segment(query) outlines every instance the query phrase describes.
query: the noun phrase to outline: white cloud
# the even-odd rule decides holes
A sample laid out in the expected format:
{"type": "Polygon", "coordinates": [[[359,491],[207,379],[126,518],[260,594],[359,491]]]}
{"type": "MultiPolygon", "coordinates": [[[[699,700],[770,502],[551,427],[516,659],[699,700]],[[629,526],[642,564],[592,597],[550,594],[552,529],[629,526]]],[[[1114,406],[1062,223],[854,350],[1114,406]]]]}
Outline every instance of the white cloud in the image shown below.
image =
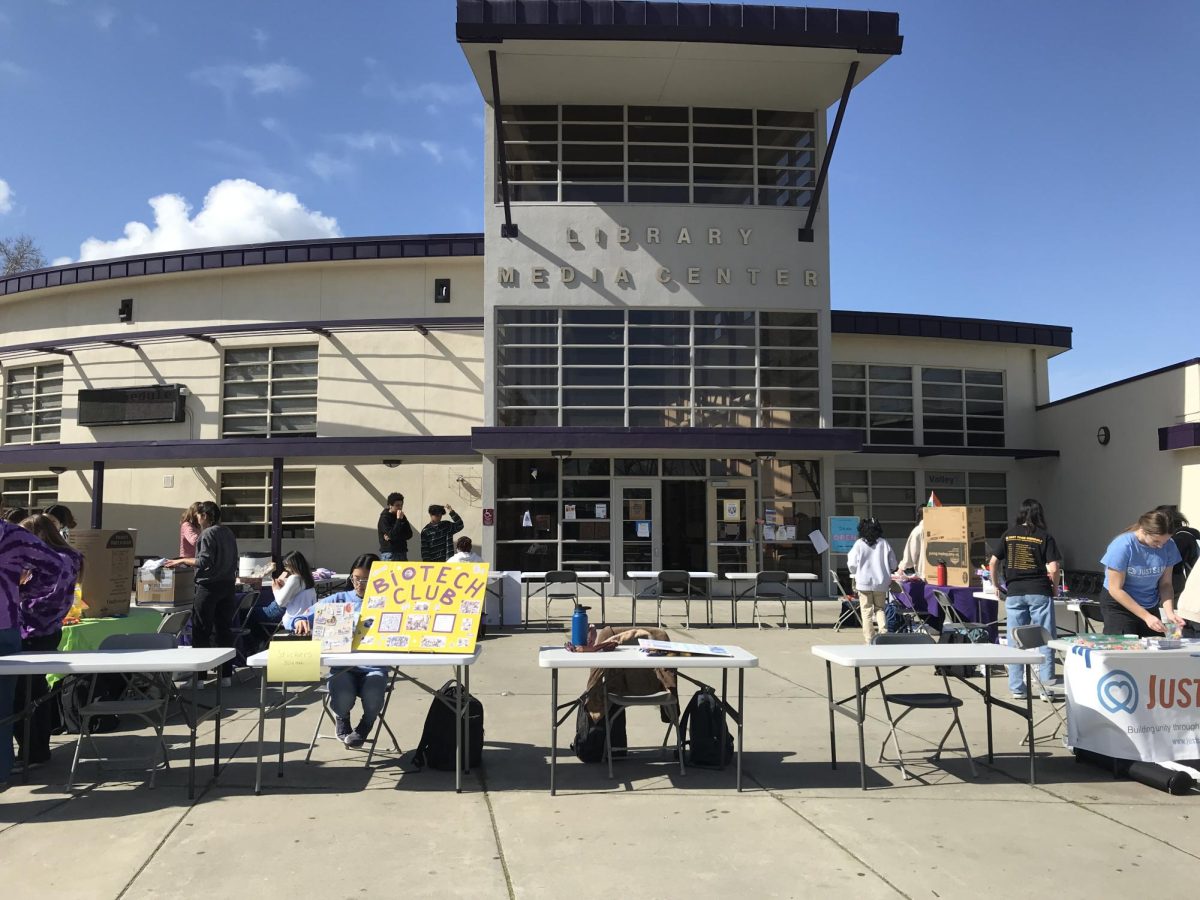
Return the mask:
{"type": "Polygon", "coordinates": [[[321,150],[310,155],[307,159],[306,164],[310,171],[323,180],[328,181],[338,177],[351,176],[356,170],[354,165],[347,157],[335,156],[321,150]]]}
{"type": "Polygon", "coordinates": [[[4,59],[0,59],[0,83],[7,81],[17,81],[26,78],[29,74],[28,70],[11,60],[4,59]]]}
{"type": "Polygon", "coordinates": [[[286,93],[304,86],[310,80],[302,71],[287,63],[282,61],[260,65],[230,64],[204,67],[190,73],[193,80],[221,91],[229,100],[237,90],[245,88],[254,96],[277,93],[286,93]]]}
{"type": "MultiPolygon", "coordinates": [[[[80,249],[80,261],[147,253],[236,244],[340,236],[336,219],[305,207],[294,194],[268,189],[245,179],[229,179],[216,184],[205,196],[202,208],[195,215],[184,197],[178,194],[162,194],[148,201],[154,212],[154,225],[132,220],[124,226],[124,236],[108,241],[93,237],[83,242],[80,249]]],[[[55,264],[65,264],[70,259],[58,259],[55,264]]]]}
{"type": "Polygon", "coordinates": [[[56,257],[51,261],[50,266],[55,267],[64,265],[68,265],[75,261],[69,256],[62,256],[60,257],[56,257]]]}
{"type": "Polygon", "coordinates": [[[9,185],[4,179],[0,179],[0,214],[4,214],[10,212],[13,207],[13,193],[9,185]]]}
{"type": "Polygon", "coordinates": [[[260,51],[264,49],[270,40],[270,34],[261,28],[257,27],[252,30],[251,36],[260,51]]]}
{"type": "Polygon", "coordinates": [[[387,132],[364,131],[364,132],[337,135],[336,139],[351,150],[373,152],[388,152],[394,155],[399,155],[413,148],[413,141],[387,132]]]}
{"type": "Polygon", "coordinates": [[[108,31],[115,21],[118,15],[117,11],[109,7],[101,7],[92,11],[92,18],[96,27],[103,31],[108,31]]]}
{"type": "Polygon", "coordinates": [[[479,90],[473,82],[455,83],[432,81],[415,84],[400,84],[393,79],[390,74],[378,60],[368,57],[364,61],[369,73],[368,80],[363,89],[368,96],[385,97],[402,104],[424,104],[427,112],[437,114],[441,105],[470,103],[479,100],[479,90]]]}
{"type": "Polygon", "coordinates": [[[420,146],[439,166],[448,160],[469,167],[473,164],[469,153],[461,146],[447,146],[439,142],[430,140],[420,141],[420,146]]]}

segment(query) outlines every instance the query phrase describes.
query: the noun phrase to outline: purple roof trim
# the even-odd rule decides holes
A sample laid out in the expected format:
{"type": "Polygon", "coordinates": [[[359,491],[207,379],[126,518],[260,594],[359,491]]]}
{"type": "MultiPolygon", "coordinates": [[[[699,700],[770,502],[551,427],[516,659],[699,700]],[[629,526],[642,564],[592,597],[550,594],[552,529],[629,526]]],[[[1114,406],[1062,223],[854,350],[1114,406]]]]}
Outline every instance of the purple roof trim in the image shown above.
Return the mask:
{"type": "Polygon", "coordinates": [[[986,457],[1012,458],[1017,460],[1045,458],[1056,458],[1060,455],[1059,450],[1019,448],[973,448],[938,446],[896,445],[898,446],[875,445],[862,446],[862,453],[879,454],[914,455],[921,457],[945,456],[986,457]]]}
{"type": "Polygon", "coordinates": [[[1200,447],[1200,423],[1188,422],[1160,428],[1158,432],[1159,438],[1159,451],[1187,449],[1200,447]]]}
{"type": "Polygon", "coordinates": [[[78,283],[185,271],[206,270],[268,264],[392,258],[474,257],[484,255],[484,238],[480,232],[428,235],[402,235],[293,241],[182,250],[170,253],[143,255],[33,270],[0,279],[0,296],[78,283]]]}
{"type": "Polygon", "coordinates": [[[832,310],[831,315],[832,333],[935,338],[1023,344],[1069,349],[1072,345],[1072,331],[1071,327],[981,319],[912,314],[832,310]]]}
{"type": "Polygon", "coordinates": [[[739,452],[773,451],[780,452],[821,451],[856,452],[862,447],[861,432],[851,429],[765,429],[665,427],[655,428],[518,427],[477,427],[472,430],[472,447],[481,452],[517,450],[544,451],[555,449],[601,449],[658,451],[671,450],[687,451],[704,450],[739,452]]]}
{"type": "Polygon", "coordinates": [[[195,460],[237,460],[275,458],[336,458],[438,456],[477,458],[469,436],[389,436],[385,437],[319,437],[235,438],[200,440],[105,442],[59,445],[7,445],[0,448],[0,465],[26,465],[40,470],[51,464],[90,464],[95,461],[111,462],[160,460],[165,463],[195,460]]]}
{"type": "Polygon", "coordinates": [[[491,43],[507,39],[673,41],[850,49],[861,53],[900,54],[902,46],[898,13],[735,3],[691,3],[660,0],[629,2],[617,0],[458,0],[457,37],[460,43],[491,43]]]}

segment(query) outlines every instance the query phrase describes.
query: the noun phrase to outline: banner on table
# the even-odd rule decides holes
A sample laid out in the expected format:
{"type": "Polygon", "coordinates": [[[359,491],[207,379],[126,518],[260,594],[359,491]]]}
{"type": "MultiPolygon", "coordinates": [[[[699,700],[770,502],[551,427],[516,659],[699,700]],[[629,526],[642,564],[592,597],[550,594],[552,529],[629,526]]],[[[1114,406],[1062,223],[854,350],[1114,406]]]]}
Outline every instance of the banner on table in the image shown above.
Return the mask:
{"type": "Polygon", "coordinates": [[[1200,670],[1193,655],[1145,651],[1099,652],[1078,646],[1067,653],[1065,667],[1070,746],[1090,750],[1117,758],[1158,762],[1200,758],[1200,670]]]}
{"type": "Polygon", "coordinates": [[[829,529],[830,533],[829,544],[833,552],[839,554],[848,554],[858,537],[857,531],[859,522],[859,518],[855,516],[830,516],[829,521],[829,529]]]}
{"type": "Polygon", "coordinates": [[[396,561],[373,563],[354,639],[354,651],[470,654],[474,651],[480,623],[483,619],[489,566],[485,563],[425,563],[396,561]]]}

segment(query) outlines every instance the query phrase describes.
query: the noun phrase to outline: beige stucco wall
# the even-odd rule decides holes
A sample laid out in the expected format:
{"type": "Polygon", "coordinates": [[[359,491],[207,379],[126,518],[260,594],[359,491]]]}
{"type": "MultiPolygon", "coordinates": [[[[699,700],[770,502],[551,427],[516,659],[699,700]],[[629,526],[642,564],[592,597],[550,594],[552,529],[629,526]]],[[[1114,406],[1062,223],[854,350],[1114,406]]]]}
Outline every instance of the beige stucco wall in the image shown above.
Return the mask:
{"type": "Polygon", "coordinates": [[[1098,561],[1109,541],[1142,513],[1160,504],[1176,503],[1195,519],[1200,519],[1200,451],[1159,451],[1158,428],[1180,422],[1188,403],[1189,390],[1195,391],[1197,365],[1140,379],[1044,408],[1035,414],[1041,442],[1060,451],[1059,459],[1044,464],[1043,497],[1051,527],[1071,568],[1099,570],[1098,561]],[[1101,425],[1110,428],[1111,438],[1108,446],[1099,445],[1096,435],[1101,425]]]}

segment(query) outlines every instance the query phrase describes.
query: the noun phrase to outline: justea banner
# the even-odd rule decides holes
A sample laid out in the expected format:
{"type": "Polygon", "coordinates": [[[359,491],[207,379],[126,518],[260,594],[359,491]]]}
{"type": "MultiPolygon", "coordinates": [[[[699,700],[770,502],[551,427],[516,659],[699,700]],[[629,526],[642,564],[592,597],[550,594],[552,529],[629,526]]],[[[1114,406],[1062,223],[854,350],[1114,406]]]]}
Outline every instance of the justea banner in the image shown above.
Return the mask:
{"type": "Polygon", "coordinates": [[[450,563],[378,562],[372,566],[354,641],[355,651],[472,654],[474,650],[485,602],[488,564],[450,563]]]}
{"type": "Polygon", "coordinates": [[[1066,655],[1065,671],[1068,696],[1069,745],[1120,758],[1158,762],[1200,758],[1200,676],[1195,657],[1187,653],[1146,651],[1100,652],[1078,646],[1066,655]]]}

